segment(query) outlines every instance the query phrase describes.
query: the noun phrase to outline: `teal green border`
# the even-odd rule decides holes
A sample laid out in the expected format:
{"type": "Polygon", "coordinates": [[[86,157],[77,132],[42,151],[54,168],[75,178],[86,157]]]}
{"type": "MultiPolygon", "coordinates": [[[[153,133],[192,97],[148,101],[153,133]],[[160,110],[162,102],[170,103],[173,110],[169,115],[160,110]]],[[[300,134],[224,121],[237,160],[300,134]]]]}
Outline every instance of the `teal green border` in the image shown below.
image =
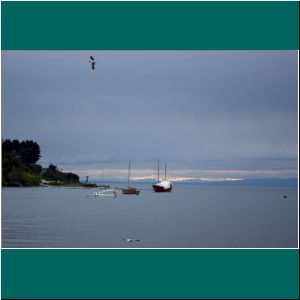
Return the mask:
{"type": "Polygon", "coordinates": [[[161,250],[46,250],[34,250],[2,250],[2,295],[4,299],[31,298],[49,298],[98,299],[102,298],[113,299],[140,299],[197,299],[201,298],[212,299],[246,299],[298,299],[298,250],[161,250]]]}
{"type": "MultiPolygon", "coordinates": [[[[299,294],[298,277],[298,250],[293,249],[285,250],[75,250],[20,250],[1,250],[2,264],[2,299],[33,298],[124,298],[246,298],[297,299],[299,294]]],[[[299,50],[298,26],[299,22],[299,2],[89,2],[5,2],[1,2],[2,50],[86,50],[90,49],[109,50],[280,50],[299,50]]]]}
{"type": "Polygon", "coordinates": [[[9,2],[3,1],[1,6],[2,14],[2,50],[86,50],[90,49],[109,50],[207,50],[258,50],[294,50],[299,49],[299,3],[294,1],[266,2],[261,1],[249,2],[189,2],[185,1],[173,2],[89,2],[85,1],[71,2],[60,1],[54,2],[39,1],[35,2],[9,2]]]}

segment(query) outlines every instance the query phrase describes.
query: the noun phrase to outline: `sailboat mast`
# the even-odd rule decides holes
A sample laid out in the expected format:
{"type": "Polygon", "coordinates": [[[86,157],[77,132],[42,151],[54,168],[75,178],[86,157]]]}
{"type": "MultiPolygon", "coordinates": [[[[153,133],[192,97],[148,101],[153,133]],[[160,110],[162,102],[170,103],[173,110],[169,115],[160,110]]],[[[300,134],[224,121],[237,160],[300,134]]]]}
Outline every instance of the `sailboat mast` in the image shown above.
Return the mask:
{"type": "Polygon", "coordinates": [[[158,158],[158,183],[160,181],[159,178],[159,168],[160,160],[158,158]]]}
{"type": "Polygon", "coordinates": [[[130,173],[131,161],[129,162],[128,175],[128,187],[129,187],[130,173]]]}
{"type": "Polygon", "coordinates": [[[166,175],[167,165],[165,163],[165,182],[166,180],[166,175]]]}

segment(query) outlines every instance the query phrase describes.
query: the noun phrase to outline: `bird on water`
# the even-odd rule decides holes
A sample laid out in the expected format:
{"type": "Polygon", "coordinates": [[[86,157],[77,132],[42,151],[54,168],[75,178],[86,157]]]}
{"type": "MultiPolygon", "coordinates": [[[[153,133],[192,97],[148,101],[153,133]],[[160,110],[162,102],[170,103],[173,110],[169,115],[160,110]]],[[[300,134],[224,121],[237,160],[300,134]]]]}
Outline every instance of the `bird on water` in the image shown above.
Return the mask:
{"type": "Polygon", "coordinates": [[[141,240],[137,239],[125,238],[123,240],[126,242],[138,242],[141,240]]]}

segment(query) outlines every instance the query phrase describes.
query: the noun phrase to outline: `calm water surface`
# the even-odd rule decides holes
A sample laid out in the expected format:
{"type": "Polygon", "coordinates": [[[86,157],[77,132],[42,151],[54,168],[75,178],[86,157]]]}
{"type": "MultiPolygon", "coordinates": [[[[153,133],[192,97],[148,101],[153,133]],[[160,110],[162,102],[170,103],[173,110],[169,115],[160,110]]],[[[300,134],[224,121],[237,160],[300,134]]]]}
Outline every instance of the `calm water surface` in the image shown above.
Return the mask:
{"type": "Polygon", "coordinates": [[[92,197],[94,189],[66,188],[2,188],[2,247],[57,248],[61,247],[70,248],[107,248],[130,248],[134,247],[145,248],[196,248],[277,247],[297,247],[298,209],[296,188],[252,187],[210,187],[182,185],[176,185],[171,193],[155,193],[150,190],[142,190],[139,196],[118,194],[117,198],[107,197],[92,197]],[[123,238],[139,239],[141,241],[128,243],[123,238]],[[282,195],[287,195],[286,200],[282,195]]]}

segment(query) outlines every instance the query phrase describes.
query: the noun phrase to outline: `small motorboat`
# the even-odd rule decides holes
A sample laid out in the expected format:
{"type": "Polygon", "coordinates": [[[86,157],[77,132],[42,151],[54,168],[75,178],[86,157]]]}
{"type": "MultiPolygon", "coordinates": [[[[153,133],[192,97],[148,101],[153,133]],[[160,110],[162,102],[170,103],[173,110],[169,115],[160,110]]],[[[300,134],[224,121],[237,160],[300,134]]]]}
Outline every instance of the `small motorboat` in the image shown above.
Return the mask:
{"type": "Polygon", "coordinates": [[[97,191],[93,193],[93,196],[108,196],[115,197],[117,196],[117,192],[116,189],[107,189],[103,190],[97,191]]]}

